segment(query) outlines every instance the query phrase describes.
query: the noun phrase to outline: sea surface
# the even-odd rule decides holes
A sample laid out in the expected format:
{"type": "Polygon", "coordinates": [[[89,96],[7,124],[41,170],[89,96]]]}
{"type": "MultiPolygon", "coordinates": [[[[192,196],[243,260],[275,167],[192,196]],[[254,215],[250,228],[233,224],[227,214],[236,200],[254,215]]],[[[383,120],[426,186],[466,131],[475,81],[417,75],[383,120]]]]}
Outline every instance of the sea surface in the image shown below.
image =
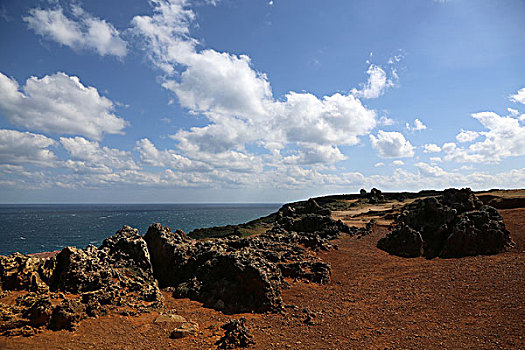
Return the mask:
{"type": "Polygon", "coordinates": [[[24,254],[59,250],[67,246],[75,246],[84,249],[89,243],[99,247],[103,240],[113,234],[125,224],[138,229],[141,234],[145,234],[150,224],[159,222],[165,226],[170,226],[172,230],[181,229],[186,232],[199,228],[243,223],[277,211],[282,204],[67,204],[34,204],[32,205],[0,205],[0,255],[7,255],[14,252],[20,252],[24,254]]]}

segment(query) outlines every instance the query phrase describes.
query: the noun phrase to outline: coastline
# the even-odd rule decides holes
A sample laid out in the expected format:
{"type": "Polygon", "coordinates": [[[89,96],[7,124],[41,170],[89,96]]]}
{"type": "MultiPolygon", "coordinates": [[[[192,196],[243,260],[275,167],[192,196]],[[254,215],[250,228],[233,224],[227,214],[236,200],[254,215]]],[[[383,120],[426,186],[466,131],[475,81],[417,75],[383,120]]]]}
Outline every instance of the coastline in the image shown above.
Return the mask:
{"type": "MultiPolygon", "coordinates": [[[[30,338],[0,335],[0,342],[7,348],[28,348],[46,339],[52,343],[87,341],[97,343],[99,348],[113,348],[116,340],[126,345],[126,340],[114,334],[95,339],[96,328],[103,324],[111,330],[116,321],[130,333],[132,324],[139,322],[155,340],[144,340],[148,346],[209,348],[226,333],[218,325],[243,316],[255,342],[254,349],[276,348],[275,343],[305,349],[331,344],[329,348],[348,347],[396,347],[404,346],[430,348],[441,340],[447,347],[488,346],[496,340],[508,347],[523,346],[523,340],[517,337],[519,313],[516,308],[523,302],[523,285],[507,282],[522,280],[524,276],[519,271],[524,262],[525,236],[523,220],[525,197],[512,195],[512,201],[493,193],[478,195],[487,203],[481,203],[473,197],[452,197],[451,203],[475,205],[478,209],[472,213],[483,212],[484,204],[489,203],[510,208],[500,209],[515,245],[495,255],[483,254],[451,259],[443,258],[406,258],[378,249],[377,242],[392,233],[388,228],[403,208],[418,212],[415,207],[434,202],[435,195],[412,198],[394,198],[379,191],[356,199],[340,196],[323,197],[284,205],[277,213],[253,221],[250,225],[226,227],[222,238],[195,240],[180,231],[172,231],[160,225],[153,225],[144,237],[128,226],[107,239],[101,247],[84,250],[66,248],[50,259],[80,263],[74,270],[60,272],[59,277],[74,274],[82,287],[85,262],[106,270],[104,261],[111,263],[126,290],[135,284],[134,277],[153,281],[146,263],[151,261],[155,277],[155,283],[142,284],[149,292],[137,300],[135,294],[122,294],[122,306],[97,306],[97,317],[78,319],[69,333],[60,333],[63,340],[57,337],[57,331],[37,327],[30,338]],[[199,324],[198,330],[179,339],[170,339],[169,335],[175,325],[155,322],[172,309],[191,324],[199,324]],[[453,319],[472,334],[489,336],[477,340],[452,333],[452,328],[440,331],[423,320],[430,314],[442,324],[449,324],[453,319]],[[471,312],[480,310],[491,316],[476,328],[471,328],[468,322],[471,312]],[[178,270],[191,273],[174,284],[174,275],[166,261],[180,261],[178,270]],[[266,228],[269,222],[279,222],[279,229],[270,229],[270,233],[257,233],[257,226],[266,228]],[[255,235],[242,238],[235,234],[246,228],[254,229],[255,235]],[[277,329],[284,323],[287,327],[268,337],[264,329],[277,329]],[[190,260],[178,260],[178,251],[188,252],[190,260]],[[487,311],[482,301],[489,297],[494,307],[487,311]],[[247,285],[261,285],[248,293],[242,288],[247,285]],[[374,327],[368,332],[366,319],[374,321],[374,327]],[[183,281],[197,279],[200,288],[183,281]],[[331,337],[322,339],[316,330],[320,330],[331,337]],[[342,327],[350,317],[354,321],[350,327],[342,327]],[[405,310],[403,319],[398,318],[396,310],[405,310]],[[217,288],[217,284],[226,282],[227,289],[217,288]],[[448,295],[454,299],[439,299],[439,295],[448,295]],[[509,313],[498,307],[510,305],[509,313]],[[242,297],[251,294],[257,295],[256,299],[242,297]],[[151,306],[134,309],[139,304],[151,306]],[[130,271],[141,272],[135,277],[130,271]],[[201,270],[204,265],[213,270],[201,270]],[[156,283],[162,288],[155,292],[156,283]],[[145,258],[146,250],[152,259],[145,258]],[[396,331],[402,325],[405,331],[396,331]],[[412,337],[414,331],[421,336],[412,337]],[[77,340],[70,337],[77,333],[77,340]],[[244,271],[253,271],[247,276],[244,271]]],[[[50,281],[74,294],[83,295],[76,285],[54,276],[50,281]]],[[[108,280],[102,291],[112,294],[112,282],[108,280]]],[[[63,303],[58,295],[50,293],[51,303],[63,303]]],[[[31,296],[22,292],[7,291],[8,295],[31,296]]]]}

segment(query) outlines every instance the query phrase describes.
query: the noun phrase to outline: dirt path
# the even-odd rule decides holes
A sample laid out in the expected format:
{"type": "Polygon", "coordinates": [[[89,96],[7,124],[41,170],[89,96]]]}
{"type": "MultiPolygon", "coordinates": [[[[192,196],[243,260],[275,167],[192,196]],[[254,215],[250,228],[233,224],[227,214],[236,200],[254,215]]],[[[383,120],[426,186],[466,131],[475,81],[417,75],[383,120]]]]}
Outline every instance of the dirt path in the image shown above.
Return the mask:
{"type": "MultiPolygon", "coordinates": [[[[376,241],[386,233],[386,228],[378,226],[371,235],[358,239],[345,236],[337,242],[339,250],[320,253],[320,257],[332,265],[332,279],[326,286],[291,281],[291,287],[282,293],[286,307],[283,314],[245,315],[256,342],[252,349],[521,349],[525,348],[525,209],[510,209],[501,211],[517,247],[505,254],[454,259],[406,259],[389,255],[375,247],[376,241]]],[[[113,315],[83,321],[76,332],[61,331],[57,332],[45,331],[35,337],[0,337],[0,349],[216,349],[214,343],[222,333],[219,326],[236,315],[231,316],[201,307],[199,303],[185,299],[177,300],[168,297],[168,305],[179,314],[200,324],[200,332],[197,336],[175,340],[169,339],[170,325],[151,323],[158,314],[152,313],[133,318],[113,315]]]]}

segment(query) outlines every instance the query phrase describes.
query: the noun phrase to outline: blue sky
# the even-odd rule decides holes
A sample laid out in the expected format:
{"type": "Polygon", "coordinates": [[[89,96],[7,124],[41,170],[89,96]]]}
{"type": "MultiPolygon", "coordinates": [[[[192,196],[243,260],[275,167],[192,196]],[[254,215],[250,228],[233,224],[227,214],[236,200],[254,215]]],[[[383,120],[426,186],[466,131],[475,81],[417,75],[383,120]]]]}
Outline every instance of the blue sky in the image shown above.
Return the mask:
{"type": "Polygon", "coordinates": [[[384,190],[414,190],[468,186],[475,189],[525,188],[525,2],[518,0],[404,0],[380,1],[228,0],[24,1],[4,0],[0,4],[0,202],[284,202],[323,194],[356,192],[361,188],[377,187],[384,190]]]}

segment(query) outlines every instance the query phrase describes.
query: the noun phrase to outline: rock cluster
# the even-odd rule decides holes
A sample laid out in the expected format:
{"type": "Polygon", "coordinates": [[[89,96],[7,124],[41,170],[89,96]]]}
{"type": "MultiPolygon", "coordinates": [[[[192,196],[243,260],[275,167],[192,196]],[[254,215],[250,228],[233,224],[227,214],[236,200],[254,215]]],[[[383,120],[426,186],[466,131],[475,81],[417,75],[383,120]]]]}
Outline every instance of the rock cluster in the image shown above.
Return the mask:
{"type": "MultiPolygon", "coordinates": [[[[0,294],[15,290],[24,291],[12,305],[0,305],[0,334],[32,334],[40,328],[58,329],[73,329],[82,318],[101,316],[113,308],[126,315],[132,315],[163,306],[163,298],[159,288],[169,287],[176,297],[186,297],[203,302],[204,306],[214,308],[228,313],[277,311],[282,308],[281,289],[286,286],[285,277],[306,280],[317,283],[326,283],[330,277],[330,266],[316,258],[312,251],[335,248],[329,243],[343,232],[354,233],[343,222],[331,220],[330,212],[320,206],[312,199],[299,205],[284,206],[276,215],[273,228],[262,234],[245,238],[230,236],[224,238],[201,240],[192,239],[179,229],[174,232],[160,224],[152,224],[144,236],[139,235],[138,230],[125,226],[103,242],[100,247],[90,246],[84,249],[66,247],[54,257],[39,259],[16,253],[6,257],[0,256],[0,294]]],[[[175,337],[196,331],[189,322],[171,335],[175,337]]]]}
{"type": "Polygon", "coordinates": [[[130,310],[134,313],[145,311],[147,307],[158,307],[163,305],[163,299],[153,273],[146,244],[136,229],[125,226],[113,236],[106,239],[100,248],[89,246],[85,249],[66,247],[54,257],[43,259],[33,258],[16,253],[6,257],[0,255],[0,281],[2,291],[16,290],[31,291],[17,299],[14,305],[2,305],[0,333],[15,334],[25,327],[47,327],[54,330],[65,329],[73,329],[78,321],[86,317],[92,317],[104,314],[111,308],[120,306],[130,310]]]}
{"type": "Polygon", "coordinates": [[[509,233],[506,229],[501,216],[495,208],[485,205],[474,195],[469,188],[459,190],[455,189],[446,189],[441,196],[422,199],[405,206],[393,225],[392,232],[378,242],[377,247],[391,254],[406,257],[413,257],[424,256],[428,258],[440,257],[445,258],[456,258],[465,256],[494,254],[502,252],[509,248],[512,244],[509,233]]]}
{"type": "Polygon", "coordinates": [[[369,204],[375,204],[380,203],[385,201],[385,197],[380,190],[376,189],[377,188],[372,188],[370,192],[371,193],[367,193],[365,189],[361,189],[360,191],[360,195],[362,199],[368,199],[369,204]]]}
{"type": "Polygon", "coordinates": [[[217,341],[218,349],[231,349],[244,348],[254,344],[253,337],[249,332],[246,327],[246,319],[243,317],[239,319],[234,319],[220,327],[225,330],[225,334],[217,341]]]}
{"type": "Polygon", "coordinates": [[[330,265],[319,260],[303,247],[314,250],[331,248],[329,241],[337,237],[343,232],[350,232],[349,228],[340,221],[335,221],[328,216],[313,214],[300,215],[290,207],[286,207],[280,214],[275,226],[264,234],[243,238],[232,236],[205,241],[189,239],[182,231],[173,232],[168,228],[157,224],[151,225],[143,239],[147,242],[155,276],[161,287],[171,287],[176,297],[186,297],[203,302],[204,306],[214,308],[229,313],[248,312],[252,311],[259,312],[276,310],[282,307],[281,290],[284,284],[284,277],[307,280],[318,283],[327,283],[330,275],[330,265]]]}

